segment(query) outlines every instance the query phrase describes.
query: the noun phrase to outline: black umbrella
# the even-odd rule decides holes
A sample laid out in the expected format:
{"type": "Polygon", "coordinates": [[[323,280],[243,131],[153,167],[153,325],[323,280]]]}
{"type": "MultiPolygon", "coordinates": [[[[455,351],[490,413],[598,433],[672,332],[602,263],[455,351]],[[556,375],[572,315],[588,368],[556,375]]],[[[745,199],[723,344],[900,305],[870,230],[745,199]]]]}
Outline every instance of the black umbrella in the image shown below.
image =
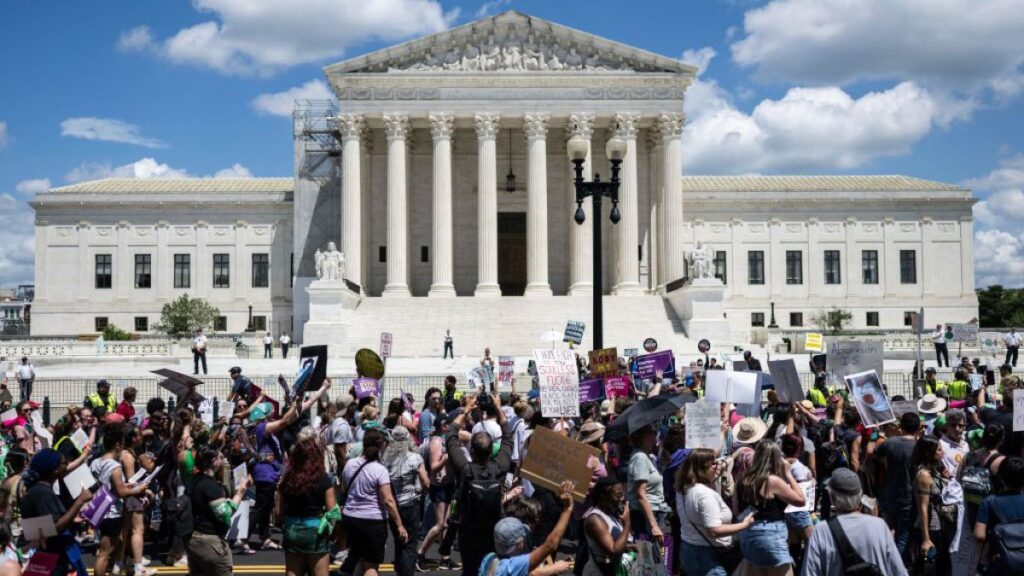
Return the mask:
{"type": "Polygon", "coordinates": [[[697,401],[696,395],[689,393],[678,393],[676,394],[663,394],[642,400],[630,407],[616,418],[606,430],[603,438],[607,441],[612,441],[625,439],[632,433],[676,412],[679,408],[688,403],[697,401]]]}

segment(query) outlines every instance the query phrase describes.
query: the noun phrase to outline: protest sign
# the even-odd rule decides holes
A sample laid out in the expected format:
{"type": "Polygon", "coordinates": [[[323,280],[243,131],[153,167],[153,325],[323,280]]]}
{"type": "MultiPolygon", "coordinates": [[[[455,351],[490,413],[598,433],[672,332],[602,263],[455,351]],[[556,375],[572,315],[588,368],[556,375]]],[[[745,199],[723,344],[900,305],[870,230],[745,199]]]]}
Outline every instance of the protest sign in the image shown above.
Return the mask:
{"type": "Polygon", "coordinates": [[[845,376],[845,381],[865,427],[872,427],[881,425],[895,420],[895,414],[879,380],[878,373],[873,369],[862,372],[845,376]]]}
{"type": "Polygon", "coordinates": [[[840,381],[849,375],[858,374],[872,370],[879,374],[883,374],[883,346],[880,340],[866,340],[864,341],[839,341],[831,342],[827,354],[827,369],[840,381]]]}
{"type": "Polygon", "coordinates": [[[687,448],[707,448],[718,452],[721,448],[721,407],[720,403],[702,400],[688,404],[685,408],[685,440],[687,448]]]}
{"type": "Polygon", "coordinates": [[[225,537],[228,541],[234,541],[240,539],[247,539],[249,535],[249,521],[251,501],[247,500],[242,500],[230,519],[229,528],[225,537]]]}
{"type": "Polygon", "coordinates": [[[18,416],[17,410],[14,408],[12,408],[0,414],[0,422],[5,423],[11,421],[16,420],[18,416]]]}
{"type": "Polygon", "coordinates": [[[745,360],[741,360],[737,361],[732,361],[731,370],[739,372],[749,371],[749,366],[745,360]]]}
{"type": "Polygon", "coordinates": [[[490,372],[484,365],[466,370],[466,376],[468,385],[471,390],[474,390],[487,385],[490,384],[490,372]]]}
{"type": "Polygon", "coordinates": [[[893,412],[896,418],[900,418],[904,413],[917,413],[918,411],[916,402],[912,400],[903,400],[901,401],[895,401],[891,402],[893,412]]]}
{"type": "Polygon", "coordinates": [[[57,535],[55,524],[52,515],[48,514],[41,516],[21,519],[21,526],[22,534],[27,542],[32,542],[41,541],[48,537],[53,537],[57,535]]]}
{"type": "Polygon", "coordinates": [[[823,335],[820,333],[807,333],[805,336],[805,343],[804,347],[806,351],[821,352],[823,349],[823,335]]]}
{"type": "MultiPolygon", "coordinates": [[[[311,368],[311,372],[302,390],[308,392],[319,390],[327,375],[327,368],[328,349],[326,345],[318,345],[316,346],[303,346],[300,350],[300,356],[299,369],[300,373],[311,368]]],[[[295,396],[300,382],[295,382],[296,390],[292,392],[295,396]]]]}
{"type": "Polygon", "coordinates": [[[604,380],[600,378],[595,378],[582,381],[579,388],[580,392],[579,401],[580,403],[596,401],[604,399],[606,395],[604,380]]]}
{"type": "Polygon", "coordinates": [[[515,356],[498,356],[498,379],[495,388],[500,389],[504,387],[510,387],[515,373],[515,356]]]}
{"type": "Polygon", "coordinates": [[[722,370],[709,370],[706,375],[705,390],[705,399],[714,402],[730,402],[736,404],[753,404],[758,401],[756,394],[758,378],[758,373],[746,372],[733,372],[722,370]]]}
{"type": "Polygon", "coordinates": [[[392,334],[387,332],[382,332],[380,339],[379,354],[382,358],[386,358],[391,356],[392,344],[392,334]]]}
{"type": "MultiPolygon", "coordinates": [[[[93,528],[98,528],[101,522],[109,512],[114,502],[114,497],[106,487],[101,486],[90,501],[81,509],[80,516],[86,520],[93,528]]],[[[23,519],[23,532],[26,530],[23,519]]]]}
{"type": "Polygon", "coordinates": [[[799,507],[791,505],[787,506],[784,511],[787,514],[797,512],[812,512],[814,508],[816,489],[816,481],[812,479],[804,482],[799,482],[797,483],[803,492],[805,499],[805,504],[799,507]]]}
{"type": "Polygon", "coordinates": [[[235,401],[219,401],[218,406],[218,418],[225,418],[229,420],[234,416],[235,408],[235,401]]]}
{"type": "Polygon", "coordinates": [[[1013,392],[1013,431],[1016,432],[1024,431],[1024,389],[1015,389],[1013,392]]]}
{"type": "Polygon", "coordinates": [[[374,397],[380,397],[379,380],[373,378],[361,377],[353,380],[353,385],[355,389],[357,398],[374,397]]]}
{"type": "Polygon", "coordinates": [[[574,482],[573,497],[577,503],[583,502],[589,489],[589,485],[592,475],[592,467],[596,464],[601,453],[598,449],[561,435],[545,427],[538,427],[531,436],[529,448],[521,471],[524,478],[548,489],[558,491],[562,482],[567,480],[574,482]]]}
{"type": "Polygon", "coordinates": [[[232,472],[233,485],[236,490],[244,483],[248,476],[248,470],[246,465],[247,464],[243,463],[233,469],[232,472]]]}
{"type": "Polygon", "coordinates": [[[564,334],[563,342],[570,342],[576,345],[580,345],[582,343],[582,339],[585,328],[585,322],[571,320],[567,323],[564,334]]]}
{"type": "Polygon", "coordinates": [[[33,430],[36,436],[46,441],[45,449],[53,446],[53,436],[46,427],[43,422],[41,413],[38,411],[33,411],[31,414],[31,419],[33,430]]]}
{"type": "Polygon", "coordinates": [[[656,351],[658,347],[658,342],[653,338],[649,337],[644,340],[643,345],[644,350],[648,352],[648,353],[652,353],[656,351]]]}
{"type": "Polygon", "coordinates": [[[617,348],[603,348],[589,351],[588,356],[591,374],[595,376],[605,376],[616,372],[618,368],[618,361],[617,348]]]}
{"type": "Polygon", "coordinates": [[[89,441],[89,435],[83,430],[79,428],[70,438],[70,440],[74,445],[79,452],[81,452],[89,441]]]}
{"type": "Polygon", "coordinates": [[[375,352],[369,349],[364,348],[357,351],[355,358],[357,376],[370,378],[378,380],[384,376],[385,368],[383,361],[375,352]]]}
{"type": "Polygon", "coordinates": [[[976,391],[980,389],[984,386],[984,374],[968,374],[971,391],[976,391]]]}
{"type": "Polygon", "coordinates": [[[661,371],[664,378],[669,379],[675,376],[674,361],[672,350],[664,350],[636,357],[637,365],[636,372],[638,378],[647,379],[655,377],[657,371],[661,371]]]}
{"type": "Polygon", "coordinates": [[[605,378],[605,383],[606,397],[610,399],[618,397],[625,397],[629,395],[629,376],[609,376],[605,378]]]}
{"type": "Polygon", "coordinates": [[[773,379],[779,400],[784,403],[798,402],[804,398],[804,394],[794,359],[769,361],[768,364],[769,371],[773,379]]]}
{"type": "Polygon", "coordinates": [[[21,573],[24,576],[50,576],[56,572],[60,559],[58,554],[36,551],[29,559],[27,564],[24,567],[21,573]]]}
{"type": "Polygon", "coordinates": [[[579,384],[575,353],[570,350],[540,349],[534,351],[534,358],[539,379],[541,411],[543,417],[579,417],[579,384]]]}
{"type": "MultiPolygon", "coordinates": [[[[254,399],[257,399],[263,396],[263,402],[269,403],[273,408],[272,414],[276,416],[276,415],[280,414],[280,405],[278,401],[265,394],[262,389],[257,384],[251,384],[251,393],[254,399]]],[[[269,387],[268,382],[273,383],[273,378],[267,378],[264,383],[269,387]]]]}
{"type": "MultiPolygon", "coordinates": [[[[92,474],[89,466],[84,464],[79,466],[65,476],[62,480],[70,495],[73,499],[78,497],[82,491],[83,487],[90,488],[96,484],[96,480],[92,474]]],[[[59,495],[59,488],[54,484],[54,492],[59,495]]]]}
{"type": "Polygon", "coordinates": [[[625,348],[623,354],[625,357],[629,358],[634,357],[638,355],[638,349],[636,348],[625,348]]]}
{"type": "Polygon", "coordinates": [[[977,324],[952,324],[951,327],[953,335],[952,341],[956,342],[971,345],[977,344],[979,333],[979,328],[977,324]]]}
{"type": "Polygon", "coordinates": [[[735,410],[739,414],[744,416],[757,417],[761,417],[761,406],[762,390],[773,388],[773,381],[770,374],[762,372],[746,372],[755,375],[756,381],[754,396],[755,401],[751,403],[737,403],[735,410]]]}
{"type": "Polygon", "coordinates": [[[981,350],[987,354],[994,354],[998,352],[1000,348],[1000,344],[1002,340],[1002,334],[997,332],[979,332],[978,337],[978,342],[981,350]]]}

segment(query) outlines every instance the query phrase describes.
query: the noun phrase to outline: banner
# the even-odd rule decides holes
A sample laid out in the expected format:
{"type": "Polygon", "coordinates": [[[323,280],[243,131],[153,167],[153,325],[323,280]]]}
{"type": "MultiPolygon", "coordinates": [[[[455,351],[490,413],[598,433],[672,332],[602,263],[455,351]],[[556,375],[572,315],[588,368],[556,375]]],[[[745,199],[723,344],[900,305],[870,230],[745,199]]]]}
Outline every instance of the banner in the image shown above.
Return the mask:
{"type": "Polygon", "coordinates": [[[606,397],[610,399],[618,397],[627,397],[629,394],[629,376],[609,376],[605,378],[605,383],[606,397]]]}
{"type": "Polygon", "coordinates": [[[595,376],[605,376],[615,374],[618,370],[618,361],[617,348],[614,347],[588,351],[588,356],[591,374],[595,376]]]}
{"type": "Polygon", "coordinates": [[[585,328],[585,322],[579,321],[569,320],[566,326],[563,339],[564,342],[570,342],[576,345],[580,345],[582,343],[582,339],[585,328]]]}
{"type": "Polygon", "coordinates": [[[384,376],[385,368],[383,361],[376,352],[369,349],[364,348],[357,350],[355,358],[356,368],[356,372],[358,376],[370,378],[378,380],[384,376]]]}
{"type": "Polygon", "coordinates": [[[883,374],[883,343],[879,340],[866,340],[864,341],[835,341],[830,343],[827,355],[827,370],[833,374],[838,381],[842,381],[847,376],[873,370],[878,374],[883,374]]]}
{"type": "Polygon", "coordinates": [[[977,343],[979,334],[979,327],[975,324],[952,324],[953,342],[975,345],[977,343]]]}
{"type": "Polygon", "coordinates": [[[653,378],[658,370],[663,371],[663,378],[667,380],[675,377],[674,360],[673,354],[671,350],[664,350],[659,352],[638,356],[637,359],[637,377],[643,379],[653,378]]]}
{"type": "Polygon", "coordinates": [[[374,397],[380,398],[380,393],[379,380],[373,378],[361,377],[353,380],[353,386],[354,386],[357,398],[374,397]]]}
{"type": "Polygon", "coordinates": [[[803,482],[799,482],[797,483],[803,492],[805,499],[805,505],[799,507],[788,505],[783,512],[787,514],[795,512],[812,512],[814,508],[816,491],[816,481],[814,479],[803,482]]]}
{"type": "Polygon", "coordinates": [[[605,384],[603,379],[599,378],[594,378],[580,382],[580,389],[579,403],[603,400],[606,396],[605,384]]]}
{"type": "Polygon", "coordinates": [[[544,427],[538,427],[531,436],[530,445],[521,472],[523,477],[534,483],[554,491],[560,491],[560,484],[567,480],[574,482],[573,500],[582,504],[588,491],[593,471],[591,466],[596,465],[601,454],[600,450],[569,438],[544,427]]]}
{"type": "Polygon", "coordinates": [[[708,401],[706,399],[687,404],[685,408],[685,420],[686,448],[707,448],[718,452],[721,448],[721,407],[720,403],[708,401]]]}
{"type": "Polygon", "coordinates": [[[758,377],[758,373],[748,372],[734,372],[722,370],[709,370],[706,375],[705,390],[705,399],[714,402],[730,402],[736,404],[753,404],[759,400],[756,396],[758,377]]]}
{"type": "Polygon", "coordinates": [[[804,394],[794,359],[768,361],[769,371],[773,379],[776,391],[780,402],[785,403],[798,402],[804,398],[804,394]]]}
{"type": "Polygon", "coordinates": [[[515,356],[498,356],[498,377],[496,389],[500,389],[504,387],[511,387],[512,381],[515,374],[515,356]]]}
{"type": "Polygon", "coordinates": [[[807,333],[805,336],[805,343],[804,348],[808,351],[819,352],[823,351],[823,335],[820,333],[807,333]]]}
{"type": "Polygon", "coordinates": [[[999,352],[1002,341],[1002,334],[998,332],[979,332],[978,337],[979,346],[984,353],[991,354],[995,354],[999,352]]]}
{"type": "Polygon", "coordinates": [[[862,372],[848,375],[844,378],[851,395],[865,427],[873,427],[895,421],[896,417],[875,370],[869,370],[862,372]]]}
{"type": "Polygon", "coordinates": [[[534,351],[534,358],[539,379],[540,400],[542,417],[579,417],[579,384],[575,353],[570,350],[540,349],[534,351]]]}

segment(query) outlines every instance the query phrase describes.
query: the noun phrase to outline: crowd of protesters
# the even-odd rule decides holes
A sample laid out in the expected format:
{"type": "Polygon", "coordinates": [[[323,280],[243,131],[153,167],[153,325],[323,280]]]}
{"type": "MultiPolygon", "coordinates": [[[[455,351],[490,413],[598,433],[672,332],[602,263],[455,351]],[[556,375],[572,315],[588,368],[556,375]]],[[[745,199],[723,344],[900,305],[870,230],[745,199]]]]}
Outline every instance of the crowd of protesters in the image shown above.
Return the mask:
{"type": "MultiPolygon", "coordinates": [[[[624,576],[639,573],[640,549],[653,551],[658,571],[667,575],[780,574],[1011,574],[1024,569],[1024,432],[1013,431],[1013,391],[1024,387],[1007,364],[988,386],[962,387],[979,368],[966,361],[951,382],[938,382],[930,371],[915,402],[893,396],[896,420],[866,428],[846,393],[818,366],[806,400],[786,404],[770,389],[754,411],[722,402],[718,449],[686,447],[685,406],[610,439],[609,426],[662,395],[703,398],[703,374],[722,366],[692,366],[674,378],[631,379],[628,395],[580,405],[579,418],[546,418],[536,384],[503,390],[471,389],[451,376],[421,397],[356,398],[356,389],[326,381],[316,390],[260,390],[234,367],[230,411],[213,419],[192,385],[171,407],[159,397],[141,403],[132,387],[117,398],[104,380],[80,404],[61,409],[53,423],[39,430],[38,403],[19,401],[3,422],[3,478],[0,487],[0,576],[18,573],[39,552],[57,556],[56,574],[89,574],[90,551],[92,574],[154,575],[150,558],[200,574],[231,574],[235,556],[280,550],[287,574],[376,576],[389,558],[398,576],[448,569],[469,576],[541,576],[572,572],[579,576],[624,576]],[[532,482],[521,473],[534,433],[544,427],[595,449],[588,486],[532,482]],[[57,535],[27,539],[21,520],[51,516],[57,535]],[[67,486],[67,476],[85,465],[96,482],[91,486],[67,486]],[[106,513],[88,515],[100,494],[112,501],[106,513]],[[234,521],[247,510],[249,533],[232,533],[234,521]],[[586,493],[584,502],[574,501],[573,491],[586,493]]],[[[580,377],[588,377],[589,365],[579,360],[580,377]]],[[[631,375],[628,361],[620,361],[621,373],[631,375]]]]}

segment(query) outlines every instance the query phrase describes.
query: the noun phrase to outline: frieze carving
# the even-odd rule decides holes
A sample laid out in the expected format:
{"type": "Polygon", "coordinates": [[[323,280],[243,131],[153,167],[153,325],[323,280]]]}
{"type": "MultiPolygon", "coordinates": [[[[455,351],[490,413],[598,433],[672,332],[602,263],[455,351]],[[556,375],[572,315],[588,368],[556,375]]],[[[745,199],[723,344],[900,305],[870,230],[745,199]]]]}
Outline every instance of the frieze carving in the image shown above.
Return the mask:
{"type": "Polygon", "coordinates": [[[546,137],[548,130],[548,126],[549,116],[545,114],[526,114],[524,117],[524,131],[525,135],[528,140],[541,139],[546,137]]]}
{"type": "Polygon", "coordinates": [[[787,233],[799,233],[802,229],[802,225],[798,223],[788,223],[786,226],[787,233]]]}
{"type": "Polygon", "coordinates": [[[913,223],[901,223],[900,228],[902,232],[914,232],[917,226],[913,223]]]}
{"type": "Polygon", "coordinates": [[[96,230],[97,235],[105,237],[110,236],[114,228],[107,226],[103,226],[101,227],[97,227],[96,230]]]}
{"type": "Polygon", "coordinates": [[[383,118],[387,140],[400,139],[404,139],[407,135],[409,128],[409,119],[407,114],[385,114],[383,118]]]}
{"type": "Polygon", "coordinates": [[[938,231],[948,233],[953,232],[954,224],[946,222],[938,223],[938,231]]]}
{"type": "Polygon", "coordinates": [[[454,132],[454,115],[447,113],[438,113],[428,115],[431,126],[431,133],[434,140],[446,139],[450,139],[454,132]]]}
{"type": "MultiPolygon", "coordinates": [[[[495,84],[494,86],[459,88],[463,93],[455,92],[445,95],[445,100],[475,100],[480,98],[481,92],[489,89],[500,90],[502,99],[509,100],[546,99],[587,100],[682,100],[686,88],[675,86],[617,88],[595,87],[583,87],[574,91],[566,86],[555,89],[531,88],[517,88],[495,84]]],[[[442,97],[438,88],[413,88],[345,87],[338,89],[339,99],[343,101],[365,101],[398,100],[421,101],[438,100],[442,97]]]]}
{"type": "Polygon", "coordinates": [[[840,225],[833,223],[826,223],[824,226],[824,232],[831,234],[836,234],[840,232],[840,225]]]}
{"type": "Polygon", "coordinates": [[[475,115],[475,126],[478,139],[494,139],[498,130],[500,130],[500,115],[488,113],[479,113],[475,115]]]}

